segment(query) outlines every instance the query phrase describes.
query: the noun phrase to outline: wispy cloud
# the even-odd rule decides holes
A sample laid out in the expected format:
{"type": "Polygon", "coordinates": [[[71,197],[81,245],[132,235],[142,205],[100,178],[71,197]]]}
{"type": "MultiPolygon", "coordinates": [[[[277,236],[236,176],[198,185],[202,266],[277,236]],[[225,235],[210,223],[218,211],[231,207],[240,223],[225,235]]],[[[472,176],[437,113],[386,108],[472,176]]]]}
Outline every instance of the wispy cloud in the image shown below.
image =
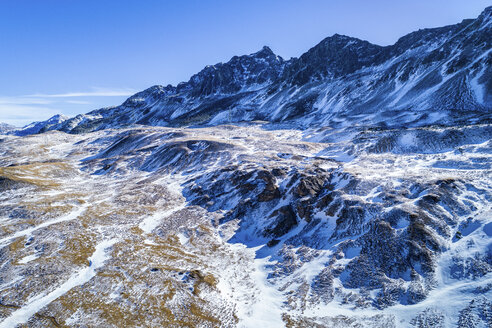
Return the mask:
{"type": "Polygon", "coordinates": [[[63,98],[84,97],[102,97],[125,96],[129,96],[135,94],[137,91],[133,89],[108,89],[94,88],[93,91],[85,92],[72,92],[56,94],[36,94],[28,95],[25,97],[42,98],[63,98]]]}
{"type": "Polygon", "coordinates": [[[0,96],[0,121],[17,126],[24,126],[34,121],[45,120],[56,114],[64,114],[70,116],[80,113],[84,113],[94,109],[116,104],[123,99],[118,99],[118,97],[123,98],[134,94],[138,91],[131,89],[115,89],[93,88],[89,91],[48,94],[33,94],[18,96],[0,96]]]}
{"type": "Polygon", "coordinates": [[[65,102],[69,104],[80,104],[85,105],[90,104],[92,103],[88,101],[78,100],[66,100],[65,102]]]}
{"type": "Polygon", "coordinates": [[[0,122],[9,124],[20,127],[28,124],[34,121],[38,121],[45,120],[59,113],[60,113],[59,109],[49,107],[41,106],[34,106],[18,104],[0,104],[0,122]]]}

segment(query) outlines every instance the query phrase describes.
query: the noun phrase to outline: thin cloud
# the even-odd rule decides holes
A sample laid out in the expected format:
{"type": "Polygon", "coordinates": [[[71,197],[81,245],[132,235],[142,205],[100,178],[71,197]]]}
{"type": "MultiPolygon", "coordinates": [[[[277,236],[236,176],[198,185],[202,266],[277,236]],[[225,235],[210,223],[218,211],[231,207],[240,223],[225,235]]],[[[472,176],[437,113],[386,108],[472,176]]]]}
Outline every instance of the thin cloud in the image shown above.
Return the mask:
{"type": "Polygon", "coordinates": [[[120,98],[127,97],[136,93],[134,89],[114,89],[92,88],[91,91],[83,92],[74,92],[51,94],[34,94],[18,96],[0,96],[0,122],[11,124],[17,126],[23,126],[35,121],[45,120],[56,114],[63,114],[69,116],[90,111],[97,108],[105,107],[109,105],[116,105],[120,98]]]}
{"type": "Polygon", "coordinates": [[[61,98],[84,97],[104,97],[125,96],[129,96],[134,94],[138,91],[131,89],[95,89],[94,91],[84,92],[73,92],[54,94],[36,94],[28,95],[25,97],[42,98],[61,98]]]}
{"type": "Polygon", "coordinates": [[[0,105],[44,105],[51,104],[55,102],[63,102],[73,104],[90,104],[92,103],[85,100],[63,100],[63,98],[77,98],[100,97],[117,97],[130,96],[136,93],[138,91],[131,89],[100,89],[94,88],[94,91],[84,92],[73,92],[54,94],[35,94],[16,96],[0,96],[0,105]]]}
{"type": "Polygon", "coordinates": [[[88,101],[76,100],[66,100],[65,103],[74,104],[78,104],[87,105],[92,103],[88,101]]]}
{"type": "Polygon", "coordinates": [[[15,104],[0,104],[0,122],[10,124],[19,127],[24,126],[34,121],[42,121],[48,119],[54,115],[58,114],[59,110],[52,108],[41,106],[34,106],[15,104]]]}

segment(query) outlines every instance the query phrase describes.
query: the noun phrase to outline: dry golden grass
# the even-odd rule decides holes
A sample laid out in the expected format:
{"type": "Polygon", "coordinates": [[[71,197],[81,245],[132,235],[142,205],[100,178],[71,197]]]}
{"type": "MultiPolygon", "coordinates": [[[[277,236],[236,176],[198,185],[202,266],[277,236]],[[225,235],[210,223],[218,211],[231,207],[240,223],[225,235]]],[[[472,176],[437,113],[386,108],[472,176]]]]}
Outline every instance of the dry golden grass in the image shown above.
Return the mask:
{"type": "Polygon", "coordinates": [[[92,283],[99,286],[97,293],[89,287],[83,288],[77,287],[53,302],[64,308],[63,317],[67,318],[77,311],[98,318],[98,324],[108,327],[137,327],[152,322],[152,326],[175,327],[220,326],[220,319],[207,310],[208,304],[199,297],[199,287],[203,284],[210,288],[215,288],[217,282],[215,277],[211,274],[204,274],[197,270],[190,271],[190,275],[193,279],[194,292],[190,293],[188,285],[173,277],[176,273],[186,271],[188,267],[196,267],[199,261],[195,256],[184,251],[175,244],[179,241],[176,236],[170,236],[160,241],[158,245],[151,245],[143,244],[142,237],[137,234],[114,245],[113,250],[111,264],[97,274],[92,283]],[[118,300],[112,300],[109,296],[113,289],[100,288],[100,286],[117,286],[119,283],[122,289],[118,294],[118,300]],[[149,266],[160,270],[155,272],[142,271],[142,266],[149,266]],[[172,300],[176,297],[180,297],[179,306],[172,300]]]}
{"type": "Polygon", "coordinates": [[[16,239],[11,243],[10,243],[9,247],[9,251],[12,252],[16,252],[24,248],[25,238],[26,237],[20,237],[16,239]]]}
{"type": "MultiPolygon", "coordinates": [[[[83,320],[87,326],[122,327],[154,326],[159,327],[195,327],[200,326],[221,327],[221,309],[215,308],[202,297],[215,293],[220,298],[217,288],[217,279],[208,269],[207,257],[220,252],[220,248],[214,243],[203,242],[199,236],[191,236],[189,247],[183,247],[177,236],[171,233],[164,235],[147,235],[136,225],[145,217],[151,215],[161,208],[161,199],[165,196],[165,187],[156,197],[150,199],[147,190],[123,185],[117,188],[117,196],[113,198],[104,192],[99,195],[93,190],[81,185],[81,191],[74,191],[71,185],[68,192],[57,193],[68,186],[67,178],[81,176],[74,167],[64,162],[45,163],[36,163],[0,168],[0,176],[39,187],[16,205],[23,210],[39,215],[39,219],[20,219],[15,222],[35,226],[50,217],[66,214],[88,201],[92,204],[77,219],[58,223],[52,227],[53,243],[49,251],[34,261],[38,265],[46,267],[54,265],[63,269],[62,276],[24,278],[25,287],[35,282],[44,289],[57,284],[74,269],[89,266],[88,261],[101,237],[99,228],[119,230],[124,239],[113,246],[111,258],[88,283],[75,287],[44,308],[36,316],[41,326],[66,327],[65,321],[77,312],[87,317],[83,320]],[[143,242],[148,238],[154,239],[155,244],[143,242]],[[109,296],[116,291],[118,295],[117,300],[109,296]],[[181,280],[186,274],[191,278],[186,281],[181,280]],[[116,286],[122,286],[120,291],[116,286]]],[[[16,262],[22,257],[26,237],[14,239],[8,247],[16,262]]],[[[214,231],[205,224],[195,228],[198,235],[210,235],[214,231]]],[[[8,316],[13,310],[0,306],[0,315],[8,316]]],[[[2,225],[1,229],[7,233],[17,230],[14,226],[2,225]]],[[[25,297],[30,297],[33,292],[30,288],[25,297]]],[[[16,302],[26,302],[22,296],[16,302]]],[[[15,293],[15,289],[9,289],[8,293],[15,293]]]]}
{"type": "Polygon", "coordinates": [[[72,236],[66,239],[63,247],[56,256],[60,256],[68,263],[74,264],[78,266],[88,266],[89,264],[88,259],[93,253],[95,249],[94,245],[96,245],[96,235],[88,230],[83,233],[72,234],[72,236]]]}
{"type": "Polygon", "coordinates": [[[8,247],[11,258],[14,259],[14,263],[15,263],[22,257],[20,256],[19,256],[21,252],[24,248],[25,241],[25,237],[19,237],[14,240],[14,241],[10,243],[8,247]]]}
{"type": "Polygon", "coordinates": [[[75,172],[74,168],[67,163],[61,162],[50,162],[48,163],[36,163],[5,167],[0,167],[0,176],[16,181],[31,184],[46,189],[54,189],[60,186],[61,184],[53,179],[66,177],[75,172]]]}

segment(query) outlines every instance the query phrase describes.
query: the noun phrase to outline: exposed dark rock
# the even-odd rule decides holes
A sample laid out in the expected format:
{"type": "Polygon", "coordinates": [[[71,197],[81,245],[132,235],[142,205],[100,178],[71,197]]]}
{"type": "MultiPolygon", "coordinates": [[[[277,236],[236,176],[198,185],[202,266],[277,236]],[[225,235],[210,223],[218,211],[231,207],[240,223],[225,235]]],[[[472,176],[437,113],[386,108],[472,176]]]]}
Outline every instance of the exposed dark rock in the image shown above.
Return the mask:
{"type": "Polygon", "coordinates": [[[273,227],[266,230],[266,233],[278,237],[282,236],[288,232],[297,225],[297,218],[295,213],[290,205],[286,205],[276,210],[272,213],[270,217],[274,218],[274,222],[273,227]]]}
{"type": "Polygon", "coordinates": [[[268,247],[273,247],[277,245],[280,241],[281,240],[275,239],[271,239],[267,244],[268,247]]]}

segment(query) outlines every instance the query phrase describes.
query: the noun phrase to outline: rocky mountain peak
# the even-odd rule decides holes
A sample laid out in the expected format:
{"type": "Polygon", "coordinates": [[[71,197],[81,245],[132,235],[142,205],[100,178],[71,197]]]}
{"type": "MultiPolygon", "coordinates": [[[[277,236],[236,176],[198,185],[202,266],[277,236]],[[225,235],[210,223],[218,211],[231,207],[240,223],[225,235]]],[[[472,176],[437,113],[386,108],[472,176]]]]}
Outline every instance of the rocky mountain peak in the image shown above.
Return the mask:
{"type": "Polygon", "coordinates": [[[327,37],[320,42],[317,46],[322,46],[320,45],[329,46],[345,45],[349,42],[353,43],[360,42],[366,42],[357,38],[348,36],[346,35],[336,33],[331,36],[327,37]]]}
{"type": "Polygon", "coordinates": [[[347,36],[338,34],[326,38],[299,58],[292,61],[285,73],[286,80],[293,84],[301,85],[314,80],[319,80],[327,78],[333,78],[352,73],[364,66],[370,63],[374,64],[380,62],[383,54],[383,47],[369,43],[370,42],[347,36]]]}
{"type": "Polygon", "coordinates": [[[489,16],[487,17],[491,18],[490,17],[492,14],[492,6],[489,6],[484,9],[479,17],[489,16]]]}
{"type": "Polygon", "coordinates": [[[482,26],[490,24],[492,20],[492,6],[488,6],[490,7],[485,8],[479,16],[477,20],[481,21],[482,22],[482,26]]]}
{"type": "Polygon", "coordinates": [[[282,58],[275,55],[271,49],[265,46],[259,51],[250,55],[236,56],[232,57],[228,62],[207,66],[197,74],[191,77],[187,84],[180,86],[191,90],[193,96],[208,96],[212,94],[221,93],[229,94],[261,85],[269,81],[275,80],[283,68],[284,62],[282,58]]]}
{"type": "Polygon", "coordinates": [[[266,58],[277,57],[273,51],[267,46],[263,46],[261,50],[251,55],[259,58],[266,58]]]}
{"type": "Polygon", "coordinates": [[[53,116],[49,119],[48,118],[48,122],[57,122],[57,123],[65,120],[69,118],[68,116],[61,114],[57,114],[53,116]]]}
{"type": "Polygon", "coordinates": [[[40,132],[45,131],[52,127],[67,121],[69,117],[61,114],[57,114],[45,121],[34,122],[20,129],[12,132],[16,135],[22,136],[23,135],[35,134],[40,132]]]}

